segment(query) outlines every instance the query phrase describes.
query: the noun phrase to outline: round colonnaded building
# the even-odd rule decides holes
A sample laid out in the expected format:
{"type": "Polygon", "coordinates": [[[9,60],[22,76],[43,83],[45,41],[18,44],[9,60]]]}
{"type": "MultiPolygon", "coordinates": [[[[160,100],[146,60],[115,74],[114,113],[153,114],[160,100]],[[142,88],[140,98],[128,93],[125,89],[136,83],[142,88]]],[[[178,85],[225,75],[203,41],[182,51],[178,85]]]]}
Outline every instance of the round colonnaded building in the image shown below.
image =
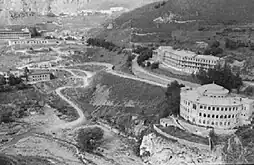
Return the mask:
{"type": "Polygon", "coordinates": [[[222,129],[231,129],[238,126],[243,125],[243,121],[247,120],[252,113],[253,105],[253,101],[245,98],[235,97],[231,96],[228,90],[221,86],[217,85],[213,83],[213,84],[204,85],[195,89],[185,87],[181,89],[180,116],[194,124],[202,126],[211,127],[222,129]]]}

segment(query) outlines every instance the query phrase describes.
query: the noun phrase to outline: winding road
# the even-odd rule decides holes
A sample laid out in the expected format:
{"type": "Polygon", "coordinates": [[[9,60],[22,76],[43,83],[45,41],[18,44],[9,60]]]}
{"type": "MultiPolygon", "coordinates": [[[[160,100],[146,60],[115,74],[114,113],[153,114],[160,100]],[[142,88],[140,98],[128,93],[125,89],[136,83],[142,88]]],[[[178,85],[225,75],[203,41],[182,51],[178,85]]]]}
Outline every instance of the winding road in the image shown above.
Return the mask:
{"type": "MultiPolygon", "coordinates": [[[[103,70],[106,72],[119,77],[130,79],[142,82],[161,87],[166,88],[169,83],[175,80],[167,77],[162,77],[156,74],[151,73],[138,66],[135,58],[133,61],[133,69],[134,75],[129,74],[119,71],[114,70],[112,69],[113,65],[108,63],[96,62],[90,62],[79,64],[74,65],[72,66],[92,65],[96,65],[105,67],[103,70]]],[[[72,74],[72,78],[83,79],[83,85],[77,86],[66,86],[60,87],[56,89],[56,92],[59,97],[65,101],[70,105],[76,110],[77,110],[79,117],[78,119],[61,125],[56,125],[53,129],[52,127],[53,130],[57,129],[61,129],[72,128],[82,124],[86,122],[86,118],[82,110],[73,102],[61,93],[62,90],[70,88],[81,88],[79,87],[86,88],[89,84],[89,79],[93,77],[95,73],[90,72],[79,69],[69,69],[62,66],[60,67],[52,67],[47,69],[52,69],[63,70],[68,72],[72,74]],[[77,75],[72,71],[77,71],[85,73],[85,77],[77,75]]],[[[31,68],[31,64],[21,67],[20,69],[27,67],[28,67],[28,69],[42,69],[33,67],[31,68]]]]}

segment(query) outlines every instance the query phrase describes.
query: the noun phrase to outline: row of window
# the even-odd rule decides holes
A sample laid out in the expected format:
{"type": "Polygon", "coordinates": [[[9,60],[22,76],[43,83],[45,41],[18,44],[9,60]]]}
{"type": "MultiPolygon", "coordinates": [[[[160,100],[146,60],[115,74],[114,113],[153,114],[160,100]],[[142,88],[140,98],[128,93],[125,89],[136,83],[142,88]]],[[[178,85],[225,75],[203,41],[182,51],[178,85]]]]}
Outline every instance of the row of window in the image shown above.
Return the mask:
{"type": "Polygon", "coordinates": [[[200,119],[199,122],[199,123],[204,124],[210,125],[214,125],[219,126],[217,125],[223,126],[221,125],[227,126],[225,125],[230,125],[230,122],[217,122],[211,121],[213,122],[203,120],[203,121],[202,123],[200,119]]]}
{"type": "Polygon", "coordinates": [[[209,95],[211,96],[204,94],[204,96],[207,96],[215,98],[224,98],[226,96],[224,96],[216,95],[218,96],[214,95],[209,95]]]}
{"type": "Polygon", "coordinates": [[[203,113],[204,114],[202,115],[202,113],[200,113],[199,112],[199,116],[202,117],[202,116],[205,117],[210,118],[210,117],[213,118],[218,118],[222,119],[233,118],[238,117],[236,113],[236,115],[232,114],[234,115],[219,115],[221,116],[217,115],[211,114],[213,115],[203,113]]]}
{"type": "MultiPolygon", "coordinates": [[[[215,63],[213,64],[217,63],[217,61],[202,59],[194,58],[184,57],[183,60],[189,60],[199,62],[211,63],[215,63]]],[[[179,56],[174,54],[177,58],[179,56]]],[[[165,54],[165,56],[169,56],[167,55],[165,54]]],[[[174,53],[170,53],[172,54],[174,53]]],[[[171,57],[171,56],[170,55],[170,57],[171,57]]]]}
{"type": "Polygon", "coordinates": [[[41,75],[32,75],[33,78],[38,78],[45,77],[49,77],[49,75],[43,74],[41,75]]]}
{"type": "Polygon", "coordinates": [[[202,109],[207,110],[205,109],[210,110],[215,110],[219,111],[219,110],[223,111],[227,111],[227,110],[231,111],[232,110],[233,111],[238,110],[238,107],[213,107],[202,105],[200,105],[200,109],[202,109]]]}

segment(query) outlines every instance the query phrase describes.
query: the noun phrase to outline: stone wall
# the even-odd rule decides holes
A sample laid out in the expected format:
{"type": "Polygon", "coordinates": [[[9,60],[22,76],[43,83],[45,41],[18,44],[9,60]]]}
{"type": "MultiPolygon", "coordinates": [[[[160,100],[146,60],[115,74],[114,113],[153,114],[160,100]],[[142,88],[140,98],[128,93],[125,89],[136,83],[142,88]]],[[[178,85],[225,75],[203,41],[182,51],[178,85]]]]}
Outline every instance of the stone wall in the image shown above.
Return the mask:
{"type": "Polygon", "coordinates": [[[164,132],[155,125],[153,127],[156,132],[168,138],[176,140],[180,143],[190,147],[196,146],[195,147],[206,150],[210,150],[211,147],[208,145],[198,143],[192,142],[182,139],[172,136],[164,132]]]}

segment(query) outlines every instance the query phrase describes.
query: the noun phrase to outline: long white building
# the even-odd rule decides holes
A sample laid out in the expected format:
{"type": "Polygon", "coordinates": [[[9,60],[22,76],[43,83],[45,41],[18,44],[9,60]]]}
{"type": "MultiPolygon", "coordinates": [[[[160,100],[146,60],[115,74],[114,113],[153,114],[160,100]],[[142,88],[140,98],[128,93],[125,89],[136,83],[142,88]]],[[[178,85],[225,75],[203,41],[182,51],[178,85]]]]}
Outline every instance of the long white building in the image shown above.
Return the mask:
{"type": "Polygon", "coordinates": [[[210,55],[198,55],[194,52],[182,50],[176,50],[174,49],[170,46],[160,46],[159,48],[153,51],[153,59],[158,62],[159,62],[165,66],[176,70],[182,72],[190,74],[195,73],[201,68],[208,70],[209,68],[213,68],[222,60],[218,57],[217,57],[210,55]]]}
{"type": "Polygon", "coordinates": [[[182,88],[181,91],[180,114],[180,116],[194,124],[201,126],[207,126],[216,128],[221,129],[231,129],[235,127],[240,126],[249,122],[249,117],[252,115],[254,107],[254,101],[247,98],[234,97],[230,95],[229,91],[221,86],[214,84],[209,84],[201,86],[195,89],[187,88],[182,88]]]}

